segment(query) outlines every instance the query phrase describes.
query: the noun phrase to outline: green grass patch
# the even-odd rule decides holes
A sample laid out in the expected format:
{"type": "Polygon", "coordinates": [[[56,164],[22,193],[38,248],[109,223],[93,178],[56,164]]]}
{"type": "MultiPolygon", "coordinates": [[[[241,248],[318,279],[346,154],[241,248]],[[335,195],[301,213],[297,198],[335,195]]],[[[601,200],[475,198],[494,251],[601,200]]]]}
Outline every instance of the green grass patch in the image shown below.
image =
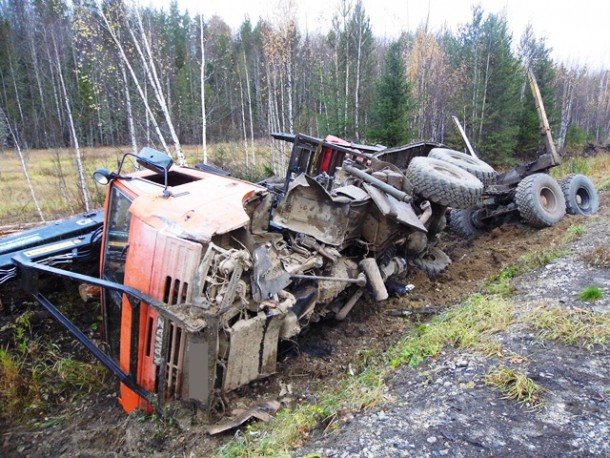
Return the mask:
{"type": "Polygon", "coordinates": [[[534,309],[526,318],[526,322],[536,330],[543,339],[559,341],[565,344],[586,346],[593,345],[607,345],[610,341],[610,314],[579,309],[569,310],[556,306],[544,305],[534,309]]]}
{"type": "Polygon", "coordinates": [[[486,292],[493,295],[497,295],[505,299],[511,297],[516,292],[511,280],[520,273],[519,269],[515,266],[509,266],[503,270],[500,274],[494,275],[488,283],[486,283],[484,287],[486,292]]]}
{"type": "Polygon", "coordinates": [[[595,286],[587,286],[579,295],[579,299],[583,301],[592,302],[603,298],[604,295],[601,289],[595,286]]]}
{"type": "Polygon", "coordinates": [[[484,378],[485,385],[496,387],[503,393],[503,397],[507,399],[515,399],[520,403],[529,407],[538,408],[542,407],[544,403],[544,395],[548,390],[536,383],[524,373],[502,365],[492,369],[484,378]]]}
{"type": "Polygon", "coordinates": [[[581,238],[587,231],[585,226],[581,225],[572,225],[567,230],[567,234],[562,241],[565,243],[570,243],[581,238]]]}
{"type": "Polygon", "coordinates": [[[552,169],[551,171],[551,175],[556,178],[560,178],[569,174],[580,174],[587,175],[592,169],[592,161],[587,158],[579,156],[575,156],[570,158],[559,166],[552,169]]]}
{"type": "Polygon", "coordinates": [[[472,296],[459,306],[451,309],[434,318],[427,324],[420,326],[415,334],[411,334],[398,344],[392,353],[391,366],[395,368],[404,364],[415,367],[428,357],[438,354],[445,345],[457,348],[469,348],[489,355],[502,353],[502,346],[492,338],[493,334],[505,329],[514,322],[512,304],[499,296],[485,296],[477,294],[472,296]]]}

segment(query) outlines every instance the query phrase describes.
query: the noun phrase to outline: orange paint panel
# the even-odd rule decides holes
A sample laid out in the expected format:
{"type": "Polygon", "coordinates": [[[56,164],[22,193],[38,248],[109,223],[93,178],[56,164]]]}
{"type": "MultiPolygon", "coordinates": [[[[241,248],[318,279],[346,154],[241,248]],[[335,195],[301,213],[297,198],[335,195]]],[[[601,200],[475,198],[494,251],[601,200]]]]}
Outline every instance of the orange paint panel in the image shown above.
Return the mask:
{"type": "Polygon", "coordinates": [[[172,188],[172,197],[165,198],[160,195],[144,195],[134,200],[131,210],[132,214],[138,217],[155,228],[164,228],[169,232],[177,235],[207,242],[216,234],[223,234],[248,224],[250,220],[243,207],[244,201],[263,188],[253,184],[223,177],[208,174],[205,178],[172,188]]]}
{"type": "MultiPolygon", "coordinates": [[[[148,293],[150,285],[152,263],[157,236],[157,232],[136,218],[132,218],[126,264],[125,284],[138,289],[143,292],[148,293]]],[[[120,363],[121,369],[128,372],[130,367],[131,349],[131,329],[133,316],[130,304],[124,295],[122,310],[121,330],[120,363]]],[[[144,304],[140,304],[139,371],[136,375],[138,383],[146,389],[154,392],[154,370],[152,380],[150,376],[151,368],[144,366],[142,357],[145,345],[144,341],[148,315],[152,312],[157,313],[144,304]]],[[[122,384],[121,389],[121,404],[128,413],[137,408],[144,408],[150,411],[150,406],[142,399],[122,384]]],[[[156,316],[153,316],[156,326],[156,316]]]]}
{"type": "MultiPolygon", "coordinates": [[[[125,275],[125,284],[138,289],[154,298],[171,304],[190,301],[191,291],[189,287],[192,282],[202,255],[202,244],[182,239],[152,227],[134,215],[131,225],[125,275]]],[[[157,368],[154,362],[154,352],[158,312],[141,303],[138,343],[138,366],[137,383],[148,391],[155,392],[157,387],[157,368]]],[[[121,333],[121,366],[126,372],[129,368],[131,354],[130,352],[132,313],[128,302],[124,299],[121,333]]],[[[122,387],[122,404],[127,412],[139,407],[150,410],[146,402],[126,388],[122,387]]]]}

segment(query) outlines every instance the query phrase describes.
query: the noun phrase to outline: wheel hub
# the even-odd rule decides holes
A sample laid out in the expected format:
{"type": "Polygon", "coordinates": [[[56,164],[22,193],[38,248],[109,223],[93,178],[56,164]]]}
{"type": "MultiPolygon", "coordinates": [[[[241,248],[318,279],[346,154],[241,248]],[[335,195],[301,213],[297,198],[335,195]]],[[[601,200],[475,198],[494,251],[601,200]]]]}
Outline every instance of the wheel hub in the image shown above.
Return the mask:
{"type": "Polygon", "coordinates": [[[540,190],[540,201],[543,208],[548,211],[552,211],[556,208],[557,204],[557,200],[555,194],[550,188],[545,187],[540,190]]]}

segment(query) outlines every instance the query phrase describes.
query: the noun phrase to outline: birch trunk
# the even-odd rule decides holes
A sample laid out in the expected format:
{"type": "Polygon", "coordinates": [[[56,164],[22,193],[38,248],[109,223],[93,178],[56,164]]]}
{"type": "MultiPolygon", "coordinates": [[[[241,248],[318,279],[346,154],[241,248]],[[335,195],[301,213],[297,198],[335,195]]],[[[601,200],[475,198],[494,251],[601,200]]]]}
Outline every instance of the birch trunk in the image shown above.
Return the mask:
{"type": "Polygon", "coordinates": [[[58,76],[64,101],[72,139],[74,149],[78,179],[78,184],[85,212],[90,212],[90,202],[89,195],[84,175],[84,168],[80,149],[75,127],[70,104],[63,76],[56,42],[53,37],[53,44],[55,52],[58,76]]]}
{"type": "Polygon", "coordinates": [[[124,84],[124,89],[127,115],[128,131],[130,138],[130,140],[134,153],[137,153],[138,149],[137,141],[135,133],[134,123],[133,116],[130,93],[129,88],[129,84],[125,70],[124,64],[121,60],[119,65],[124,84]]]}
{"type": "Polygon", "coordinates": [[[359,129],[359,111],[360,107],[359,96],[360,86],[361,70],[362,48],[363,44],[362,39],[362,17],[363,16],[359,15],[358,30],[357,58],[356,67],[356,76],[355,89],[354,100],[355,104],[354,115],[354,126],[356,138],[358,140],[360,140],[359,129]]]}
{"type": "Polygon", "coordinates": [[[565,87],[563,92],[562,103],[562,107],[560,127],[559,137],[557,143],[558,148],[563,151],[567,135],[568,128],[570,123],[572,107],[573,97],[573,81],[571,76],[568,76],[565,87]]]}
{"type": "Polygon", "coordinates": [[[144,105],[150,121],[153,125],[156,134],[166,153],[171,157],[172,155],[162,134],[158,124],[148,102],[147,96],[144,92],[134,71],[126,55],[122,45],[104,13],[103,12],[101,5],[98,4],[98,11],[103,20],[106,27],[119,51],[119,53],[135,84],[144,105]]]}
{"type": "Polygon", "coordinates": [[[201,86],[201,104],[202,126],[202,138],[203,160],[204,164],[207,164],[208,160],[207,143],[207,119],[206,114],[205,91],[205,56],[203,22],[203,15],[200,15],[200,26],[201,32],[200,36],[201,54],[200,82],[201,86]]]}
{"type": "Polygon", "coordinates": [[[256,155],[254,143],[254,128],[252,107],[252,103],[250,83],[248,67],[246,56],[244,50],[244,64],[246,81],[247,99],[248,103],[249,121],[250,136],[251,144],[252,158],[252,162],[255,166],[256,162],[256,155]]]}
{"type": "Polygon", "coordinates": [[[293,88],[292,61],[292,57],[288,56],[286,67],[287,86],[288,112],[288,127],[290,133],[294,133],[293,106],[293,88]]]}
{"type": "Polygon", "coordinates": [[[50,53],[49,46],[46,50],[47,52],[47,60],[49,63],[49,72],[51,76],[51,80],[53,89],[53,96],[55,104],[55,108],[57,115],[58,123],[59,121],[60,125],[63,118],[63,112],[61,106],[59,92],[61,91],[57,89],[58,84],[56,78],[54,66],[50,63],[54,61],[50,53]]]}
{"type": "Polygon", "coordinates": [[[248,144],[246,124],[245,115],[244,97],[243,90],[243,85],[240,76],[239,81],[240,92],[241,110],[241,115],[243,135],[245,155],[245,160],[246,174],[250,173],[249,172],[249,157],[248,144]]]}
{"type": "Polygon", "coordinates": [[[145,56],[131,27],[127,27],[136,49],[142,60],[145,71],[153,89],[155,96],[167,123],[175,147],[179,165],[185,165],[186,161],[178,138],[176,134],[168,107],[163,91],[162,86],[158,77],[155,64],[146,34],[142,23],[140,14],[137,8],[135,10],[138,25],[141,37],[147,56],[145,56]]]}
{"type": "MultiPolygon", "coordinates": [[[[22,108],[21,101],[16,82],[14,69],[11,58],[9,54],[9,65],[11,74],[11,78],[13,83],[13,87],[18,108],[20,114],[21,124],[22,126],[25,125],[25,121],[22,108]]],[[[24,141],[26,148],[28,144],[27,137],[24,141]]],[[[23,140],[23,132],[21,136],[23,140]]]]}
{"type": "Polygon", "coordinates": [[[490,53],[488,52],[486,64],[485,77],[483,92],[483,99],[482,101],[481,112],[479,130],[479,138],[482,138],[483,124],[484,124],[485,108],[487,91],[489,75],[490,53]]]}

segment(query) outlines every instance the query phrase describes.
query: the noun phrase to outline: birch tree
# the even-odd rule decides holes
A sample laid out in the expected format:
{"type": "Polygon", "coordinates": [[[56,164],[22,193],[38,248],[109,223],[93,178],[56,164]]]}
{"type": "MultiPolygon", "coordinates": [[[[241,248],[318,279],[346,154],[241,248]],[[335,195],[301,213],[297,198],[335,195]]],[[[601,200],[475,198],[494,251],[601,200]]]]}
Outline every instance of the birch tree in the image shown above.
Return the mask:
{"type": "Polygon", "coordinates": [[[133,43],[140,56],[144,68],[150,84],[153,89],[156,99],[164,116],[174,144],[179,165],[186,165],[185,157],[182,151],[180,143],[173,124],[169,108],[167,104],[162,86],[159,79],[154,59],[146,32],[143,25],[141,15],[139,9],[135,7],[135,14],[140,35],[137,38],[132,28],[128,26],[128,30],[133,40],[133,43]],[[142,50],[138,40],[142,41],[145,53],[142,50]]]}
{"type": "Polygon", "coordinates": [[[205,96],[205,63],[206,65],[205,54],[204,27],[203,15],[199,15],[200,35],[201,59],[200,69],[201,103],[202,131],[202,139],[203,159],[203,163],[207,164],[208,160],[207,141],[207,122],[205,96]]]}
{"type": "Polygon", "coordinates": [[[98,4],[98,12],[103,21],[104,24],[107,31],[110,35],[119,53],[119,55],[128,70],[137,89],[147,114],[147,120],[152,124],[156,134],[166,153],[171,157],[172,155],[162,134],[159,126],[148,102],[148,99],[132,66],[130,60],[127,56],[119,38],[114,28],[110,23],[100,4],[98,4]]]}
{"type": "Polygon", "coordinates": [[[74,150],[79,192],[85,212],[89,212],[91,208],[89,194],[86,184],[84,173],[84,167],[77,134],[72,113],[71,105],[70,101],[64,80],[57,44],[55,37],[51,37],[55,53],[57,69],[62,95],[66,110],[72,143],[74,150]]]}

